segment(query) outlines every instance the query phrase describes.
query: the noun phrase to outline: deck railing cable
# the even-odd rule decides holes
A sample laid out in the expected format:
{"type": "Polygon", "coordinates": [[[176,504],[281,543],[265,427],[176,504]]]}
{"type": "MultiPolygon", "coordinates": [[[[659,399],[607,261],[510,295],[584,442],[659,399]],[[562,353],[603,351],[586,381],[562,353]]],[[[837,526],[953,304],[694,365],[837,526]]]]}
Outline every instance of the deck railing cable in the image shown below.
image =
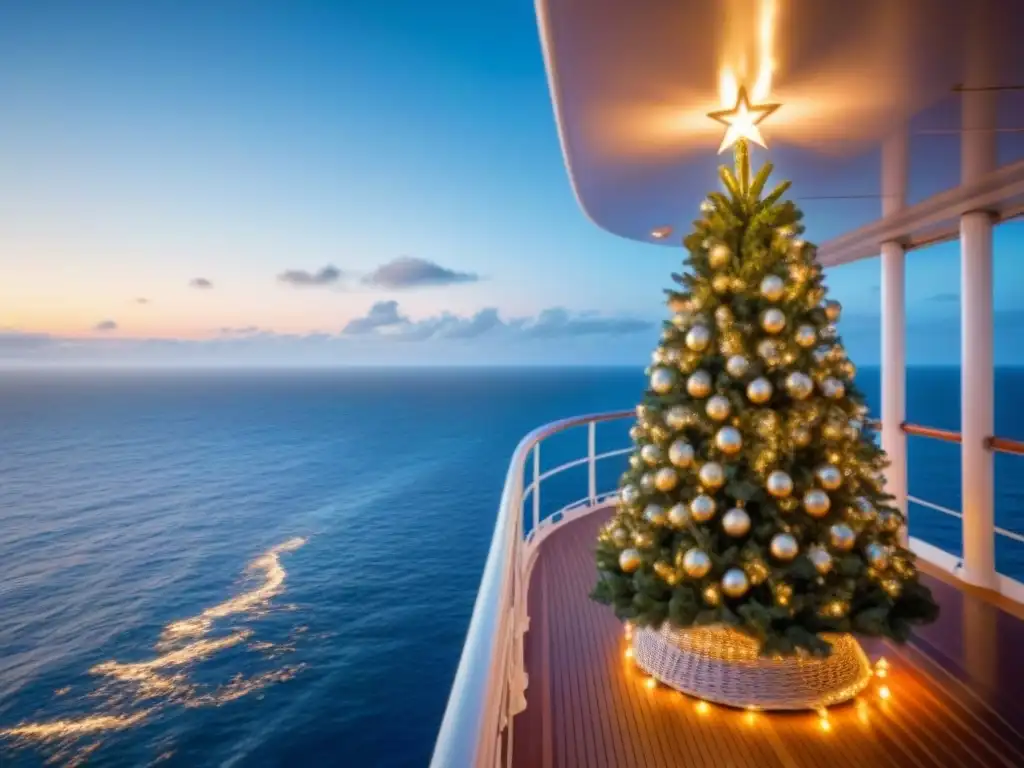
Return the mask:
{"type": "MultiPolygon", "coordinates": [[[[524,437],[513,453],[500,503],[495,528],[464,646],[433,754],[431,768],[493,767],[512,762],[512,719],[525,705],[526,678],[523,662],[523,636],[529,625],[526,603],[530,567],[541,540],[561,524],[614,500],[616,490],[598,491],[597,463],[632,452],[631,446],[597,453],[597,424],[634,417],[634,411],[628,410],[565,419],[539,427],[524,437]],[[587,494],[546,515],[541,514],[541,489],[543,482],[572,468],[587,466],[587,494]],[[542,472],[541,444],[552,435],[585,425],[587,429],[586,455],[542,472]],[[531,482],[525,483],[526,467],[532,465],[531,482]],[[528,502],[531,526],[524,527],[528,502]]],[[[903,422],[900,429],[907,434],[960,444],[960,433],[903,422]]],[[[1024,456],[1024,443],[991,435],[984,443],[991,451],[1024,456]]],[[[908,501],[962,520],[962,513],[908,494],[908,501]]],[[[1024,544],[1024,534],[996,527],[996,534],[1024,544]]],[[[869,425],[878,432],[882,424],[872,420],[869,425]]]]}

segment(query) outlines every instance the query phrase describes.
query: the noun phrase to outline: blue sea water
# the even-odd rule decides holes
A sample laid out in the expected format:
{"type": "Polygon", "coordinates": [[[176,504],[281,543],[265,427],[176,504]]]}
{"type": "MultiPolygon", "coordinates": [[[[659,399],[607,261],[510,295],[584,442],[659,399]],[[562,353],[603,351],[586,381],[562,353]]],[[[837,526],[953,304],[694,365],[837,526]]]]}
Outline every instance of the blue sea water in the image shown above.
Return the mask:
{"type": "MultiPolygon", "coordinates": [[[[644,388],[640,371],[618,369],[456,369],[307,372],[8,372],[0,382],[0,727],[0,766],[85,763],[106,766],[424,766],[429,758],[468,623],[509,458],[518,440],[535,425],[580,413],[632,408],[644,388]]],[[[910,440],[910,492],[931,502],[959,509],[958,446],[914,438],[910,440]]],[[[959,423],[959,372],[954,369],[913,369],[908,372],[908,420],[957,430],[959,423]]],[[[996,457],[997,524],[1024,531],[1024,473],[1014,457],[996,457]]],[[[1002,369],[997,374],[997,433],[1024,439],[1024,370],[1002,369]]],[[[912,534],[958,552],[957,521],[917,505],[911,509],[912,534]]],[[[585,493],[585,469],[555,477],[541,492],[545,515],[585,493]]],[[[544,469],[583,454],[585,431],[559,436],[541,450],[544,469]]],[[[1024,579],[1024,547],[999,542],[999,567],[1024,579]]],[[[626,424],[601,427],[598,451],[625,446],[626,424]]],[[[865,369],[858,378],[874,409],[878,402],[878,371],[865,369]]],[[[601,467],[599,485],[610,490],[623,465],[621,458],[601,467]]]]}

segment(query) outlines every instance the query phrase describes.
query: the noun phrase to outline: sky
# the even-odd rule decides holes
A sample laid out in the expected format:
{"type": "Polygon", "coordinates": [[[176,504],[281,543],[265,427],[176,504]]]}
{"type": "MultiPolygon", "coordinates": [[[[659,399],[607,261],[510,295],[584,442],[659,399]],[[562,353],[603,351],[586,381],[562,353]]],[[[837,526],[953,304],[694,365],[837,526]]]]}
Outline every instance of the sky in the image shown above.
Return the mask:
{"type": "MultiPolygon", "coordinates": [[[[577,206],[562,160],[532,4],[518,0],[353,2],[96,2],[9,0],[0,7],[0,364],[210,365],[642,364],[650,358],[664,314],[663,293],[684,252],[621,239],[594,227],[577,206]]],[[[956,364],[959,353],[959,244],[950,242],[908,255],[908,359],[911,364],[956,364]]],[[[877,258],[829,270],[828,286],[847,308],[839,329],[854,361],[875,366],[879,359],[879,263],[877,258]]],[[[1024,345],[1015,344],[1024,316],[1014,298],[1024,290],[1024,225],[1011,223],[996,230],[996,362],[1024,364],[1024,345]]]]}

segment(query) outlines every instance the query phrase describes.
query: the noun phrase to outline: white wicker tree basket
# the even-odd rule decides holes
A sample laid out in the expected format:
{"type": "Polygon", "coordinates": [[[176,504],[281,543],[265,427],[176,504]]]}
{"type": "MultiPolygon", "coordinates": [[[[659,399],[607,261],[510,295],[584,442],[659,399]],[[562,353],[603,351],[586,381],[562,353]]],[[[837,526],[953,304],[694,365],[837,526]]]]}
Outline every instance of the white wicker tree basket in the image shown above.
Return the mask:
{"type": "Polygon", "coordinates": [[[826,658],[789,657],[773,659],[759,656],[757,642],[733,629],[721,626],[680,629],[671,628],[666,621],[661,629],[639,628],[633,634],[634,659],[639,666],[657,680],[688,695],[727,706],[765,710],[792,710],[817,709],[838,704],[852,698],[865,688],[871,677],[870,663],[856,639],[850,634],[827,635],[823,638],[832,644],[832,654],[826,658]]]}

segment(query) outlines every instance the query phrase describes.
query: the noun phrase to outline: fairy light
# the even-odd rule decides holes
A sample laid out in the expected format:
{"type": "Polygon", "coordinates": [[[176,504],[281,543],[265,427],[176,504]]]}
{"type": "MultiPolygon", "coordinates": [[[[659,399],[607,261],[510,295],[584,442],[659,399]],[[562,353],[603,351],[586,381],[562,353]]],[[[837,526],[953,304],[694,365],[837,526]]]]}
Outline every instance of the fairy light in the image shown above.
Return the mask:
{"type": "Polygon", "coordinates": [[[884,685],[879,688],[878,693],[879,696],[883,701],[891,698],[891,691],[887,685],[884,685]]]}
{"type": "Polygon", "coordinates": [[[875,663],[874,674],[879,678],[884,678],[888,677],[889,663],[883,656],[875,663]]]}
{"type": "Polygon", "coordinates": [[[820,729],[824,732],[829,732],[831,729],[831,725],[827,709],[823,707],[818,709],[819,724],[820,729]]]}
{"type": "Polygon", "coordinates": [[[656,679],[652,677],[648,677],[645,682],[645,685],[648,690],[654,690],[657,685],[656,679]]]}
{"type": "Polygon", "coordinates": [[[624,652],[624,657],[628,660],[633,658],[634,652],[633,654],[633,649],[631,647],[627,647],[624,652]]]}
{"type": "Polygon", "coordinates": [[[746,713],[744,718],[747,725],[752,726],[756,724],[757,718],[757,714],[755,710],[750,709],[746,713]]]}
{"type": "Polygon", "coordinates": [[[701,700],[696,703],[695,708],[697,713],[701,715],[705,715],[710,712],[710,708],[709,704],[705,701],[701,700]]]}

